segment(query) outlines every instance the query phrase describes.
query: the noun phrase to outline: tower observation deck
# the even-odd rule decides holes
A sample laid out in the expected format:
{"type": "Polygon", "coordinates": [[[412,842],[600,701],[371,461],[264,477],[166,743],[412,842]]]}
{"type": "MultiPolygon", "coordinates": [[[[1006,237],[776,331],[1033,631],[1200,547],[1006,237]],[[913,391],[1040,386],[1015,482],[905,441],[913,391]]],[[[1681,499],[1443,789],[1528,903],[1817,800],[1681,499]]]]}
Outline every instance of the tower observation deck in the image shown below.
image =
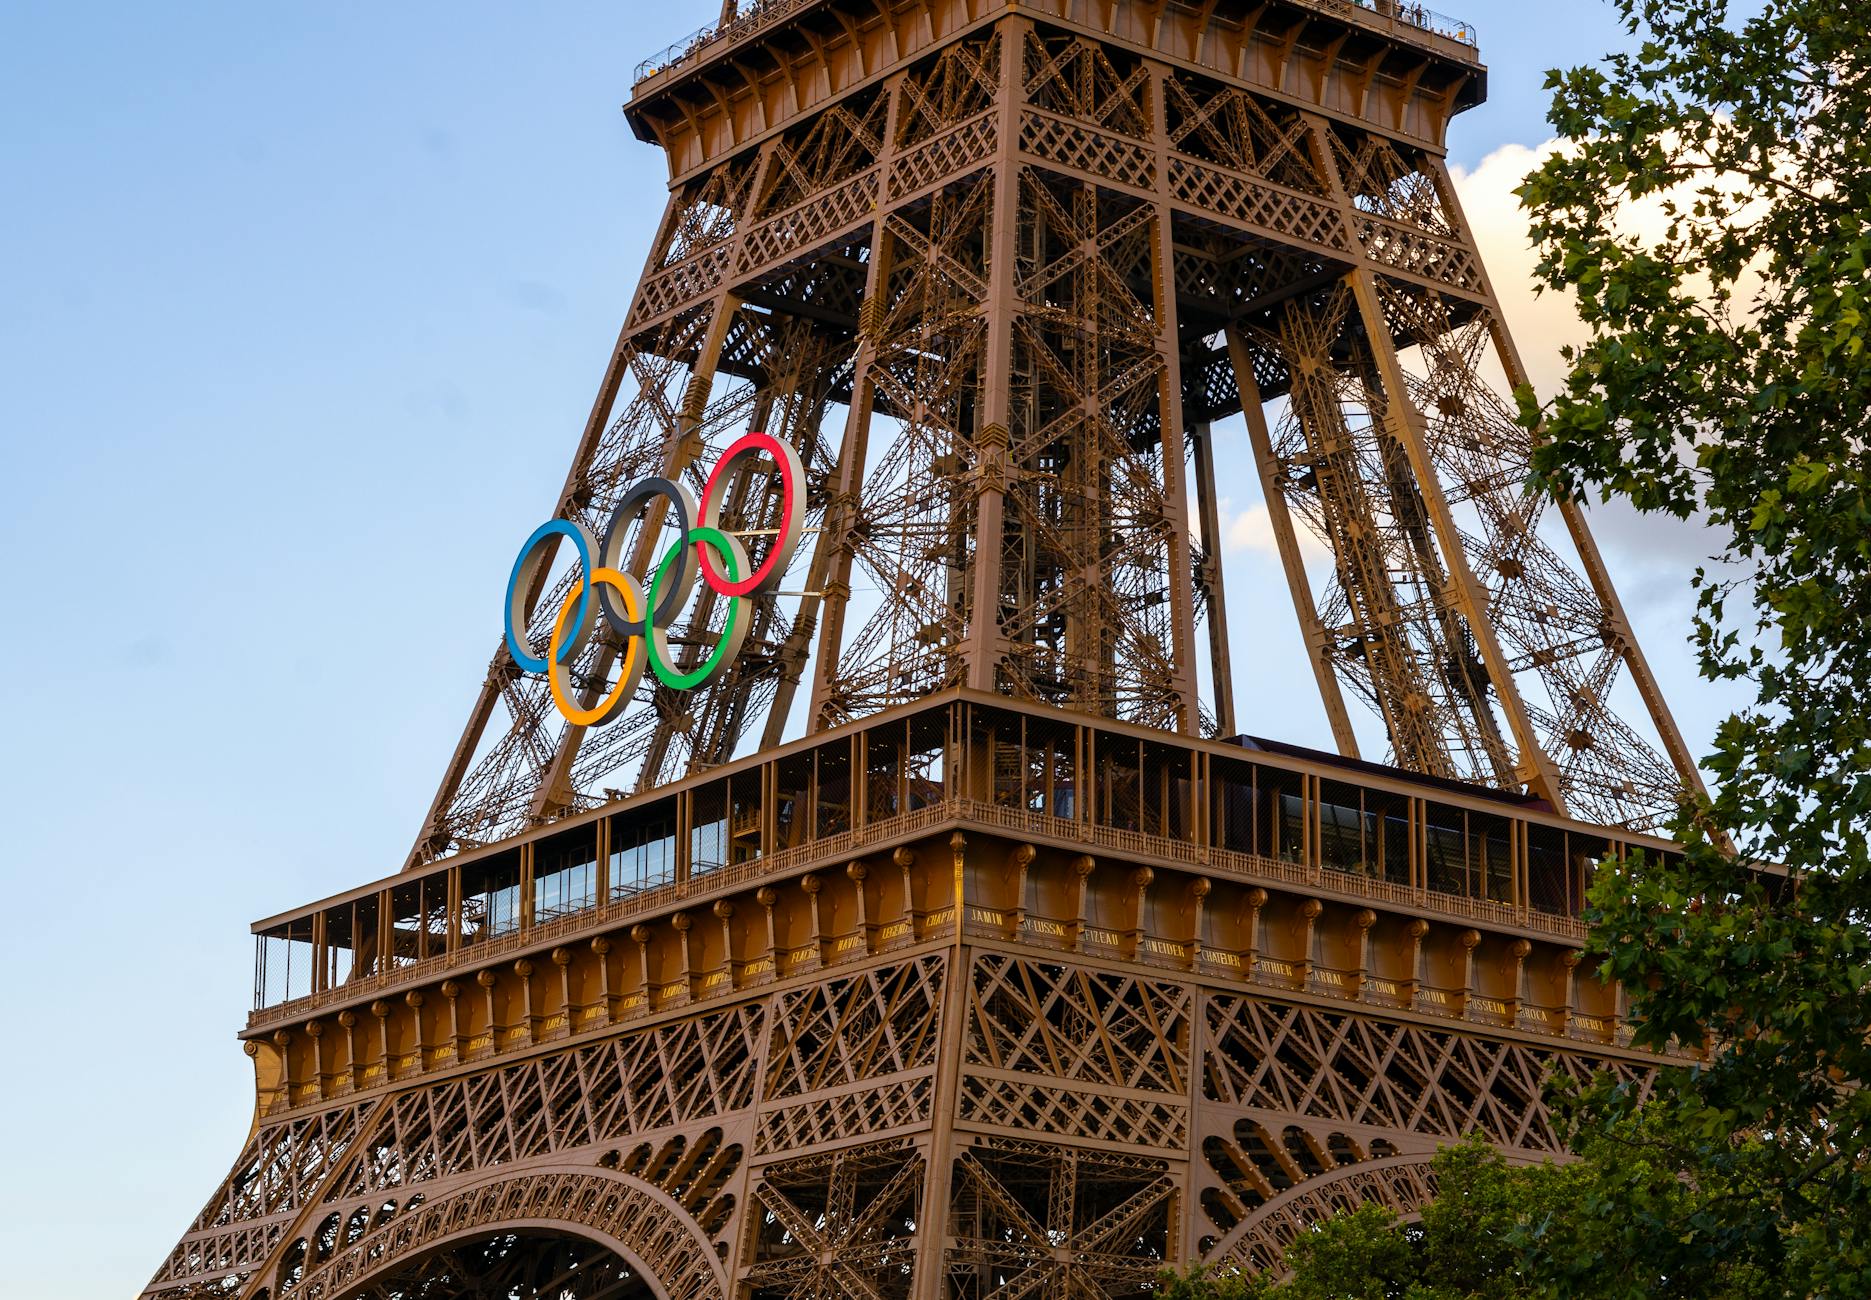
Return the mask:
{"type": "Polygon", "coordinates": [[[1499,390],[1525,375],[1443,162],[1450,119],[1484,101],[1487,75],[1467,24],[1386,0],[727,0],[716,23],[637,68],[627,120],[669,158],[670,199],[543,544],[593,536],[650,591],[686,488],[704,497],[707,532],[775,581],[746,597],[713,586],[658,634],[667,674],[613,636],[560,648],[590,569],[566,556],[515,569],[516,631],[496,652],[412,852],[378,879],[257,923],[256,1007],[242,1035],[257,1072],[257,1124],[231,1172],[149,1285],[149,1300],[524,1297],[1142,1297],[1166,1264],[1273,1270],[1306,1223],[1364,1201],[1420,1209],[1437,1145],[1480,1130],[1517,1160],[1564,1155],[1540,1088],[1547,1070],[1614,1069],[1642,1087],[1656,1058],[1631,1050],[1622,995],[1581,961],[1583,893],[1604,858],[1674,851],[1653,835],[1695,772],[1578,509],[1524,494],[1532,444],[1499,390]],[[1250,446],[1336,752],[1253,738],[1258,644],[1229,643],[1215,460],[1218,437],[1250,446]],[[728,457],[752,429],[797,453],[728,457]],[[608,726],[579,721],[615,693],[626,705],[608,726]]]}

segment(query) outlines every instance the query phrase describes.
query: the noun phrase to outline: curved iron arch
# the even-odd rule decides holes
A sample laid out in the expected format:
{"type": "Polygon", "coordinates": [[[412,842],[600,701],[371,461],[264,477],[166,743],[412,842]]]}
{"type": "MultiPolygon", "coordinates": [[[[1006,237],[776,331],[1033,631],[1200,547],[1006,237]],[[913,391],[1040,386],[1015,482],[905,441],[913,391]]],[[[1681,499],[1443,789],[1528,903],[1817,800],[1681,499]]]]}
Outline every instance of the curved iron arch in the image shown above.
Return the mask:
{"type": "Polygon", "coordinates": [[[1206,1256],[1211,1264],[1244,1266],[1256,1272],[1284,1276],[1286,1250],[1307,1226],[1342,1210],[1369,1203],[1385,1204],[1407,1222],[1419,1218],[1423,1207],[1435,1196],[1436,1182],[1430,1165],[1435,1153],[1418,1153],[1359,1162],[1298,1183],[1257,1208],[1230,1231],[1206,1256]]]}
{"type": "Polygon", "coordinates": [[[289,1290],[280,1288],[281,1300],[340,1300],[389,1270],[446,1246],[498,1232],[537,1230],[578,1237],[608,1249],[624,1260],[662,1300],[708,1300],[726,1295],[726,1273],[707,1235],[661,1189],[618,1171],[580,1166],[504,1172],[439,1196],[367,1233],[309,1271],[289,1290]]]}

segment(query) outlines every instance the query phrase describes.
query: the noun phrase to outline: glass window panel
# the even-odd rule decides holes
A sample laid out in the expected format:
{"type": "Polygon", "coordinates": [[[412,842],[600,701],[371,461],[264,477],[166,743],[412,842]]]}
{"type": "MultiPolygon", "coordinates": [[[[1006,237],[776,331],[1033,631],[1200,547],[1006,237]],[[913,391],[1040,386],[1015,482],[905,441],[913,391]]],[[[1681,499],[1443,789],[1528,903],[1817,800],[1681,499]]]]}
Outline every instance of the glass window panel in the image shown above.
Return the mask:
{"type": "Polygon", "coordinates": [[[1339,782],[1325,781],[1320,784],[1321,795],[1320,818],[1320,862],[1325,868],[1350,873],[1366,873],[1369,869],[1367,865],[1367,844],[1376,838],[1362,806],[1362,789],[1339,782]]]}
{"type": "Polygon", "coordinates": [[[516,931],[520,924],[520,865],[518,852],[507,852],[485,862],[466,864],[462,869],[462,912],[460,924],[460,944],[465,947],[516,931]]]}
{"type": "Polygon", "coordinates": [[[864,753],[866,769],[866,822],[872,824],[893,818],[901,812],[901,785],[903,777],[903,743],[906,732],[902,724],[876,728],[864,735],[864,753]]]}
{"type": "Polygon", "coordinates": [[[1407,886],[1411,883],[1409,845],[1409,806],[1407,797],[1366,790],[1364,795],[1368,830],[1375,838],[1368,848],[1371,870],[1390,883],[1407,886]]]}
{"type": "Polygon", "coordinates": [[[839,741],[820,747],[815,753],[817,768],[816,814],[820,838],[842,833],[851,828],[851,770],[850,745],[848,741],[839,741]]]}
{"type": "Polygon", "coordinates": [[[945,764],[948,712],[944,709],[920,715],[909,721],[909,743],[906,761],[906,785],[909,810],[914,810],[940,803],[946,796],[945,764]]]}
{"type": "Polygon", "coordinates": [[[378,948],[380,940],[378,895],[373,894],[355,901],[349,907],[351,945],[349,979],[360,979],[378,973],[380,968],[378,948]]]}
{"type": "Polygon", "coordinates": [[[1492,901],[1507,903],[1514,901],[1511,825],[1508,819],[1481,813],[1469,813],[1470,857],[1479,888],[1478,895],[1492,901]]]}
{"type": "Polygon", "coordinates": [[[1211,798],[1213,833],[1216,843],[1224,849],[1247,853],[1254,852],[1253,768],[1249,764],[1215,760],[1211,765],[1211,798]]]}
{"type": "Polygon", "coordinates": [[[761,771],[756,769],[735,775],[728,783],[729,799],[730,842],[728,856],[730,864],[757,859],[762,853],[761,771]]]}
{"type": "Polygon", "coordinates": [[[1306,842],[1304,821],[1306,812],[1306,804],[1303,796],[1296,791],[1289,790],[1278,794],[1279,835],[1279,856],[1290,862],[1300,862],[1304,860],[1306,842]]]}
{"type": "Polygon", "coordinates": [[[596,904],[597,872],[595,836],[586,833],[568,837],[569,842],[542,845],[535,862],[534,879],[534,922],[539,923],[591,909],[596,904]]]}
{"type": "Polygon", "coordinates": [[[1302,779],[1299,775],[1259,765],[1256,774],[1260,803],[1256,833],[1256,852],[1264,856],[1297,863],[1304,857],[1302,779]]]}
{"type": "Polygon", "coordinates": [[[811,837],[810,807],[813,761],[811,753],[790,755],[776,763],[776,849],[782,850],[804,844],[811,837]]]}
{"type": "Polygon", "coordinates": [[[429,920],[424,903],[421,881],[413,881],[393,887],[390,896],[389,962],[392,969],[400,969],[415,964],[429,954],[429,920]]]}
{"type": "Polygon", "coordinates": [[[1023,806],[1026,782],[1024,767],[1024,734],[1025,722],[1024,718],[992,715],[984,735],[993,783],[992,800],[996,806],[1015,808],[1023,806]]]}
{"type": "Polygon", "coordinates": [[[1569,915],[1576,912],[1572,882],[1572,869],[1567,850],[1567,833],[1561,830],[1534,825],[1528,827],[1528,902],[1532,909],[1550,914],[1569,915]]]}
{"type": "Polygon", "coordinates": [[[1047,727],[1029,718],[1026,722],[1026,742],[1023,748],[1024,768],[1022,787],[1022,806],[1030,811],[1045,813],[1049,811],[1048,800],[1052,782],[1051,766],[1054,758],[1047,727]]]}
{"type": "Polygon", "coordinates": [[[1189,807],[1191,779],[1191,754],[1178,746],[1150,743],[1143,746],[1142,816],[1143,828],[1152,834],[1178,839],[1189,839],[1189,807]]]}
{"type": "Polygon", "coordinates": [[[266,1007],[308,996],[313,990],[317,956],[313,939],[313,920],[309,917],[290,922],[258,937],[255,990],[257,1007],[266,1007]]]}
{"type": "Polygon", "coordinates": [[[729,858],[728,782],[720,781],[697,789],[692,793],[691,814],[691,838],[689,863],[691,876],[703,875],[727,865],[729,858]]]}
{"type": "Polygon", "coordinates": [[[1467,858],[1467,821],[1463,810],[1431,803],[1425,805],[1425,875],[1427,887],[1433,891],[1462,896],[1471,896],[1467,858]]]}
{"type": "Polygon", "coordinates": [[[1099,732],[1096,736],[1096,769],[1099,792],[1099,819],[1103,824],[1118,829],[1143,830],[1143,813],[1141,797],[1141,744],[1138,740],[1099,732]]]}
{"type": "Polygon", "coordinates": [[[374,971],[377,941],[377,900],[374,896],[330,909],[325,913],[325,931],[323,987],[334,988],[374,971]]]}
{"type": "Polygon", "coordinates": [[[675,879],[676,845],[673,801],[665,800],[648,807],[617,815],[612,821],[610,875],[612,898],[624,898],[671,883],[675,879]]]}
{"type": "Polygon", "coordinates": [[[1077,729],[1075,725],[1063,723],[1044,727],[1044,739],[1049,756],[1048,763],[1050,787],[1048,801],[1048,811],[1057,818],[1074,819],[1078,816],[1077,729]]]}

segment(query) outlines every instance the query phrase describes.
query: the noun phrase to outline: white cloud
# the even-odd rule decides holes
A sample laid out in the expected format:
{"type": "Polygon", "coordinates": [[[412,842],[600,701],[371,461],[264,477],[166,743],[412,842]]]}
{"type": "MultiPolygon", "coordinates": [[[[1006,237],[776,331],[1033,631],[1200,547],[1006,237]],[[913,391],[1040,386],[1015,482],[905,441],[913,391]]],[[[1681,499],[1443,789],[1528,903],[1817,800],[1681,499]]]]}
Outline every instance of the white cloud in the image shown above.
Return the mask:
{"type": "MultiPolygon", "coordinates": [[[[1270,514],[1264,502],[1256,502],[1236,511],[1230,499],[1224,497],[1217,502],[1223,554],[1256,554],[1275,560],[1279,558],[1278,542],[1270,514]]],[[[1331,552],[1306,528],[1295,520],[1295,529],[1302,556],[1309,567],[1318,564],[1331,565],[1331,552]]]]}
{"type": "Polygon", "coordinates": [[[1588,335],[1569,293],[1535,294],[1534,269],[1537,259],[1528,235],[1529,220],[1514,192],[1527,175],[1560,147],[1551,139],[1535,148],[1513,143],[1491,152],[1472,170],[1450,169],[1463,209],[1511,331],[1536,390],[1546,397],[1557,391],[1567,371],[1559,348],[1584,342],[1588,335]]]}
{"type": "MultiPolygon", "coordinates": [[[[1530,219],[1514,191],[1534,169],[1561,147],[1557,139],[1532,147],[1513,143],[1488,154],[1472,171],[1450,168],[1459,199],[1531,382],[1544,399],[1561,391],[1568,369],[1560,348],[1585,344],[1590,335],[1569,292],[1535,292],[1537,256],[1529,238],[1530,219]]],[[[1592,506],[1589,511],[1599,543],[1615,554],[1619,570],[1644,570],[1646,587],[1659,579],[1680,598],[1691,570],[1721,548],[1719,539],[1700,523],[1659,515],[1640,515],[1621,498],[1592,506]]],[[[1647,242],[1662,239],[1668,220],[1660,194],[1626,206],[1619,214],[1618,230],[1647,242]]],[[[1686,199],[1694,186],[1684,186],[1673,192],[1686,199]]]]}

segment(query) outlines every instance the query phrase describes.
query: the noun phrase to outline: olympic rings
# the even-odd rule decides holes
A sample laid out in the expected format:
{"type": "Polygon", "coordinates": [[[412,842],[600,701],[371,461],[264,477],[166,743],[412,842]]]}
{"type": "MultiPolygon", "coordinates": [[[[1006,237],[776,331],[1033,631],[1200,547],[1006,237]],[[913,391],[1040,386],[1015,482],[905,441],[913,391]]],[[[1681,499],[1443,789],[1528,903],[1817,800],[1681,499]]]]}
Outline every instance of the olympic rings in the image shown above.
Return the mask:
{"type": "Polygon", "coordinates": [[[601,541],[579,521],[558,519],[539,526],[523,545],[510,575],[505,602],[505,643],[516,667],[545,676],[559,713],[576,726],[601,726],[615,719],[637,692],[646,664],[663,686],[684,691],[700,687],[737,660],[752,622],[753,598],[771,592],[789,568],[803,530],[803,465],[792,447],[764,433],[751,432],[728,447],[711,472],[699,506],[686,485],[656,476],[635,483],[615,506],[601,541]],[[749,503],[734,498],[735,463],[762,456],[776,464],[781,495],[779,524],[757,568],[739,536],[722,528],[724,506],[740,515],[749,503]],[[692,596],[698,576],[727,606],[721,631],[704,661],[685,672],[677,663],[667,635],[692,596]],[[544,658],[530,652],[525,636],[529,599],[540,583],[560,537],[572,541],[579,570],[554,619],[544,658]],[[630,573],[625,551],[632,528],[660,498],[677,539],[644,580],[630,573]],[[623,669],[602,699],[588,709],[578,700],[570,668],[596,635],[623,655],[623,669]]]}

